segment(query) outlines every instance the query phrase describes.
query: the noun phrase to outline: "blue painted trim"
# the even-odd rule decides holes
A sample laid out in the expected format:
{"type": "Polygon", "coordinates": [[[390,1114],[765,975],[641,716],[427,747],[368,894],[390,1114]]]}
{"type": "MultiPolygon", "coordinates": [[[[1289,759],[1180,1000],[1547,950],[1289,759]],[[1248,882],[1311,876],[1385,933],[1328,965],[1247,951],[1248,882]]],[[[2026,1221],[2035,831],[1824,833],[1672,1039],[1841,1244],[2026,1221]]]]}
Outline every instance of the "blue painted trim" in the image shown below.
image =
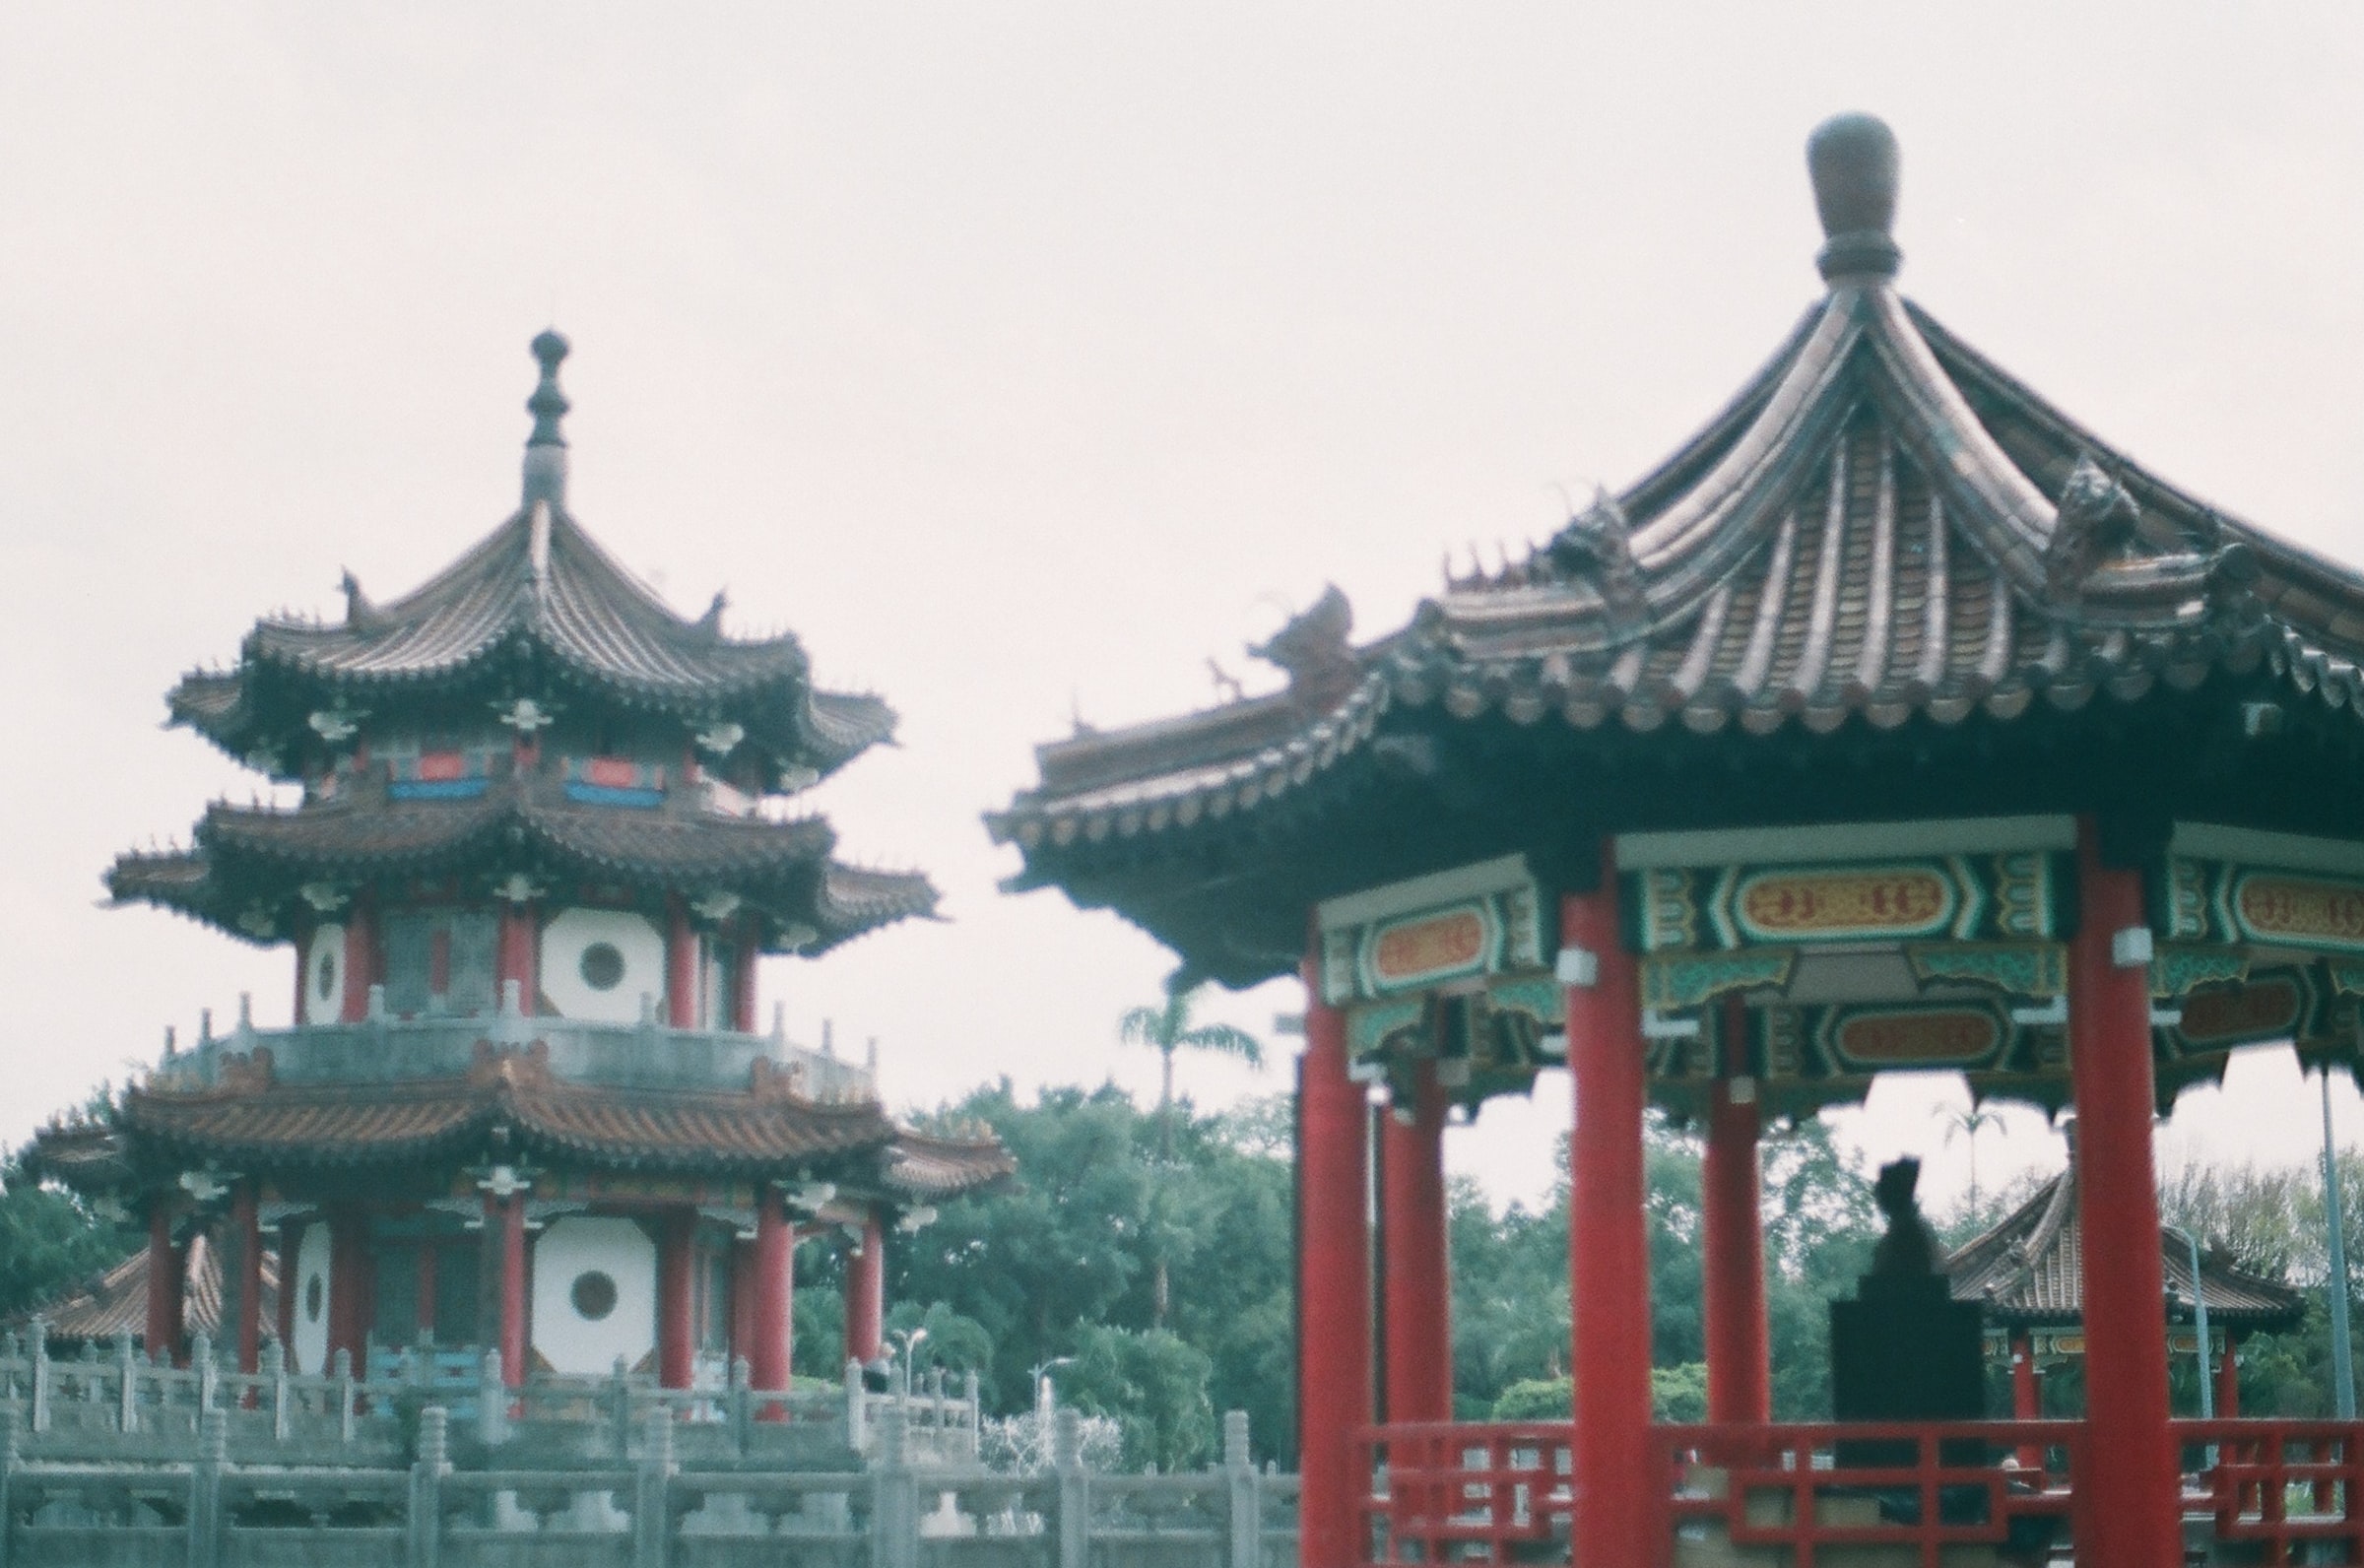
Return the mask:
{"type": "Polygon", "coordinates": [[[652,809],[662,805],[664,798],[663,790],[603,786],[569,781],[564,787],[566,798],[575,803],[643,809],[652,809]]]}
{"type": "Polygon", "coordinates": [[[425,780],[391,781],[388,786],[389,798],[395,800],[442,800],[479,798],[486,793],[491,781],[482,777],[451,780],[425,780]]]}

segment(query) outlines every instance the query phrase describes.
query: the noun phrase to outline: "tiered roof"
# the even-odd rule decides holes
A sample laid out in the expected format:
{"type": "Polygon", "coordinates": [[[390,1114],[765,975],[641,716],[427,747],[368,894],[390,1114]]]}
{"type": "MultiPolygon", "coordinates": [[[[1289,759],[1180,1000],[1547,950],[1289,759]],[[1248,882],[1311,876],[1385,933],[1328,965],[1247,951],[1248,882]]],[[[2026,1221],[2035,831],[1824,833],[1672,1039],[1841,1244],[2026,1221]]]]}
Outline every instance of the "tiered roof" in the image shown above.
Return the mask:
{"type": "MultiPolygon", "coordinates": [[[[1949,1255],[1943,1266],[1954,1299],[1982,1302],[1990,1322],[2011,1327],[2067,1326],[2083,1322],[2081,1216],[2073,1165],[2051,1180],[1994,1227],[1949,1255]]],[[[2214,1325],[2278,1333],[2295,1326],[2305,1310],[2298,1290],[2242,1269],[2220,1255],[2202,1251],[2198,1286],[2214,1325]]],[[[2196,1289],[2189,1246],[2169,1231],[2160,1237],[2168,1313],[2187,1320],[2195,1316],[2196,1289]]]]}
{"type": "MultiPolygon", "coordinates": [[[[2364,745],[2364,577],[2214,508],[2114,449],[1895,292],[1895,147],[1882,125],[1857,116],[1815,143],[1826,294],[1725,410],[1657,469],[1502,568],[1454,578],[1402,628],[1358,645],[1335,588],[1268,653],[1289,676],[1285,690],[1134,728],[1085,733],[1038,749],[1040,779],[987,823],[1026,858],[1018,885],[1061,884],[1084,904],[1110,904],[1183,951],[1193,972],[1247,984],[1293,964],[1303,908],[1313,899],[1548,835],[1532,824],[1589,816],[1593,832],[1748,820],[2044,809],[2079,770],[2037,760],[2072,725],[2092,738],[2129,732],[2088,705],[2139,707],[2164,754],[2187,764],[2144,782],[2162,792],[2241,765],[2186,707],[2252,700],[2289,705],[2293,723],[2352,759],[2364,745]]],[[[2239,814],[2311,808],[2235,782],[2223,788],[2239,814]]]]}
{"type": "MultiPolygon", "coordinates": [[[[127,1336],[136,1340],[145,1336],[150,1253],[141,1247],[84,1288],[17,1316],[8,1326],[22,1331],[38,1319],[51,1342],[96,1343],[127,1336]]],[[[223,1259],[208,1235],[201,1230],[191,1238],[182,1272],[182,1322],[190,1335],[203,1334],[219,1340],[223,1335],[223,1259]]],[[[278,1260],[272,1248],[260,1253],[259,1321],[278,1322],[278,1260]]]]}

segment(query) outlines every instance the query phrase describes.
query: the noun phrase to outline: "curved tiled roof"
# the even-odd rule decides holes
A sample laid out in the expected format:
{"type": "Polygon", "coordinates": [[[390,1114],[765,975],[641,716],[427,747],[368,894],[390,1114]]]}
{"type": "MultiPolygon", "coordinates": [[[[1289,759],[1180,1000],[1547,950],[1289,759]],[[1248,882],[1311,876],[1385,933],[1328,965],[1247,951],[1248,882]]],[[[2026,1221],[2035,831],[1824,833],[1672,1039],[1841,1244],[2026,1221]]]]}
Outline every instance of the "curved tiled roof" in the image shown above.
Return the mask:
{"type": "Polygon", "coordinates": [[[2364,577],[2214,509],[2110,447],[1941,327],[1877,270],[1841,272],[1776,355],[1704,429],[1634,486],[1594,505],[1522,560],[1448,583],[1401,631],[1353,648],[1334,616],[1335,669],[1319,684],[1293,670],[1289,690],[1130,729],[1081,735],[1039,749],[1040,783],[987,818],[995,837],[1030,850],[1163,832],[1264,807],[1356,753],[1432,742],[1392,735],[1391,709],[1594,728],[1829,732],[1852,722],[1889,730],[1916,718],[1950,727],[1979,712],[2007,722],[2039,701],[2063,710],[2263,669],[2329,707],[2364,715],[2364,577]]]}
{"type": "MultiPolygon", "coordinates": [[[[2003,1220],[1950,1255],[1942,1265],[1954,1299],[1981,1301],[1990,1320],[2011,1326],[2066,1325],[2082,1322],[2083,1292],[2081,1222],[2073,1167],[2054,1178],[2003,1220]]],[[[2250,1273],[2203,1251],[2200,1279],[2212,1322],[2274,1333],[2296,1325],[2304,1311],[2298,1290],[2250,1273]]],[[[2160,1240],[2169,1313],[2188,1318],[2194,1314],[2195,1290],[2190,1251],[2179,1235],[2162,1233],[2160,1240]]]]}
{"type": "Polygon", "coordinates": [[[374,607],[348,581],[348,615],[340,624],[266,618],[247,635],[236,670],[190,674],[167,698],[172,720],[199,730],[236,757],[287,744],[275,730],[299,731],[311,705],[341,700],[361,709],[403,690],[461,685],[530,660],[573,686],[624,706],[672,712],[695,723],[734,718],[784,766],[802,765],[825,774],[892,735],[895,715],[877,696],[817,691],[809,685],[809,660],[793,633],[750,641],[726,637],[720,627],[721,601],[699,621],[680,617],[613,558],[563,510],[538,500],[515,513],[451,565],[405,598],[374,607]]]}
{"type": "MultiPolygon", "coordinates": [[[[43,1323],[50,1342],[98,1342],[128,1337],[137,1341],[145,1337],[150,1253],[142,1246],[86,1288],[15,1317],[9,1327],[26,1328],[36,1319],[43,1323]]],[[[223,1296],[223,1261],[210,1235],[201,1232],[190,1239],[183,1276],[182,1323],[187,1334],[222,1338],[223,1296]]],[[[263,1324],[277,1323],[278,1262],[275,1249],[266,1247],[260,1255],[259,1318],[263,1324]]]]}
{"type": "Polygon", "coordinates": [[[193,850],[124,855],[107,874],[106,886],[116,901],[144,901],[176,909],[250,938],[275,939],[305,882],[312,879],[483,874],[533,867],[655,883],[677,890],[727,889],[762,909],[782,932],[799,925],[816,934],[800,950],[816,952],[894,921],[933,913],[938,894],[922,874],[856,868],[829,860],[834,832],[818,817],[785,821],[697,811],[636,810],[563,803],[534,782],[503,779],[470,801],[378,801],[361,792],[291,811],[216,804],[199,822],[193,850]]]}

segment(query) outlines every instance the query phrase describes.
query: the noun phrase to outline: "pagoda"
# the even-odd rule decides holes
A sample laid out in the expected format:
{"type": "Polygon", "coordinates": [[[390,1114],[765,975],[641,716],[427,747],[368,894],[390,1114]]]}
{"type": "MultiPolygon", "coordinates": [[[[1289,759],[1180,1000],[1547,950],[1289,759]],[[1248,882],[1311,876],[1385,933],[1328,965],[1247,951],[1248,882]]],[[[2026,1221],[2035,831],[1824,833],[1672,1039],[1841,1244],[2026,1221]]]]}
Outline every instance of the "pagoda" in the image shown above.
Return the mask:
{"type": "Polygon", "coordinates": [[[1587,1568],[1651,1568],[1705,1531],[1767,1561],[1820,1561],[1838,1543],[1929,1563],[2070,1528],[2080,1564],[2183,1561],[2179,1459],[2198,1462],[2219,1536],[2262,1551],[2364,1550],[2364,1489],[2336,1484],[2364,1455],[2364,1427],[2173,1421],[2151,1121],[2245,1043],[2294,1039],[2308,1064],[2354,1066],[2364,967],[2364,578],[2193,495],[2094,435],[1897,292],[1897,143],[1877,119],[1843,115],[1808,143],[1823,288],[1768,362],[1662,464],[1500,567],[1454,575],[1403,626],[1357,641],[1347,601],[1333,588],[1263,649],[1279,689],[1133,728],[1081,733],[1038,749],[1039,779],[987,820],[1023,859],[1014,882],[1118,912],[1179,954],[1179,978],[1242,986],[1298,971],[1308,994],[1298,1100],[1299,1409],[1306,1568],[1410,1560],[1565,1561],[1573,1539],[1587,1568]],[[1772,1423],[1759,1204],[1761,1124],[1860,1099],[1882,1072],[1959,1072],[1974,1093],[2077,1110],[2074,1205],[2088,1402],[2075,1422],[1991,1423],[1987,1451],[2036,1448],[2059,1461],[2040,1485],[1956,1466],[1933,1424],[1912,1440],[1927,1470],[1848,1480],[1848,1438],[1772,1423]],[[1455,1423],[1441,1133],[1445,1121],[1563,1064],[1574,1079],[1570,1251],[1575,1422],[1506,1428],[1455,1423]],[[1702,1273],[1710,1423],[1653,1423],[1643,1126],[1650,1103],[1704,1124],[1702,1273]],[[1887,1487],[1911,1497],[1867,1525],[1863,1497],[1887,1487]],[[2285,1519],[2284,1498],[2313,1493],[2320,1518],[2285,1519]],[[1941,1477],[1968,1510],[1940,1519],[1941,1477]]]}
{"type": "Polygon", "coordinates": [[[880,698],[819,688],[797,638],[729,635],[721,596],[701,618],[681,618],[596,545],[567,508],[560,335],[542,333],[519,509],[455,562],[410,594],[380,605],[348,576],[341,621],[262,620],[230,669],[189,674],[168,695],[170,718],[300,797],[299,804],[210,807],[186,849],[121,856],[104,878],[114,902],[157,905],[291,955],[292,1027],[237,1026],[167,1057],[104,1121],[54,1125],[35,1142],[35,1168],[146,1216],[144,1339],[150,1354],[186,1353],[185,1277],[194,1245],[220,1274],[220,1332],[249,1371],[268,1333],[305,1373],[416,1342],[497,1351],[504,1378],[652,1369],[667,1387],[709,1386],[745,1356],[755,1389],[787,1387],[797,1240],[824,1235],[845,1248],[845,1355],[879,1357],[886,1236],[1012,1169],[990,1139],[925,1137],[888,1120],[868,1068],[758,1029],[757,960],[767,953],[811,957],[937,904],[926,878],[841,862],[828,823],[791,800],[891,735],[895,717],[880,698]],[[276,1238],[276,1291],[264,1288],[266,1238],[276,1238]]]}

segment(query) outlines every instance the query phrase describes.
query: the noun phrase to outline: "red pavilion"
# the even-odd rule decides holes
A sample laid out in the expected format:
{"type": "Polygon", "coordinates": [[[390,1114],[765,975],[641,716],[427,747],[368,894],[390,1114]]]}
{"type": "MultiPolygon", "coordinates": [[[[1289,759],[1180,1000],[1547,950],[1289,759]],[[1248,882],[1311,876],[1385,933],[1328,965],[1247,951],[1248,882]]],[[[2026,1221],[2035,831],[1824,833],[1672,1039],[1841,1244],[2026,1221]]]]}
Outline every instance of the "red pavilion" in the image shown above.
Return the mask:
{"type": "Polygon", "coordinates": [[[2061,413],[1896,292],[1896,143],[1876,119],[1843,116],[1808,145],[1826,289],[1761,371],[1688,443],[1521,559],[1451,582],[1403,627],[1359,643],[1335,589],[1259,653],[1286,675],[1277,693],[1040,748],[1040,780],[989,822],[1024,859],[1018,882],[1121,913],[1182,955],[1182,977],[1243,986],[1299,970],[1309,999],[1299,1091],[1300,1395],[1304,1568],[1413,1560],[1841,1564],[2039,1561],[2047,1540],[2104,1568],[2182,1563],[2187,1528],[2237,1552],[2364,1551],[2364,1433],[2339,1423],[2172,1421],[2152,1121],[2242,1043],[2294,1038],[2310,1063],[2355,1062],[2364,944],[2364,579],[2178,490],[2061,413]],[[2075,1205],[2087,1406],[2080,1419],[1855,1430],[1771,1422],[1759,1196],[1761,1124],[1859,1099],[1883,1071],[1958,1071],[1977,1093],[2077,1111],[2075,1205]],[[1448,1116],[1563,1062],[1572,1073],[1573,1424],[1454,1425],[1441,1132],[1448,1116]],[[1703,1123],[1708,1424],[1654,1425],[1643,1187],[1643,1110],[1653,1101],[1703,1123]],[[1899,1445],[1918,1461],[1868,1469],[1846,1456],[1899,1445]]]}

